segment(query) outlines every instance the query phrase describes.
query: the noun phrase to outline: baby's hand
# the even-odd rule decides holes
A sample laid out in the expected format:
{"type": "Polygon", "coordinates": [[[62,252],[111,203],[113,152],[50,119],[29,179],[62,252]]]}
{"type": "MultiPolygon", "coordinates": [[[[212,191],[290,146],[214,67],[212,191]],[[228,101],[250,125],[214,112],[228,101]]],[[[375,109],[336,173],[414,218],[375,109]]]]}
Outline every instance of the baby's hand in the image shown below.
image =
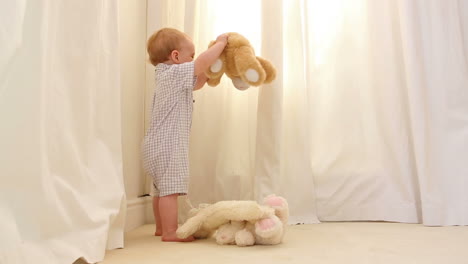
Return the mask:
{"type": "Polygon", "coordinates": [[[216,40],[216,42],[221,42],[225,44],[227,44],[228,38],[228,34],[224,33],[224,34],[219,35],[216,40]]]}

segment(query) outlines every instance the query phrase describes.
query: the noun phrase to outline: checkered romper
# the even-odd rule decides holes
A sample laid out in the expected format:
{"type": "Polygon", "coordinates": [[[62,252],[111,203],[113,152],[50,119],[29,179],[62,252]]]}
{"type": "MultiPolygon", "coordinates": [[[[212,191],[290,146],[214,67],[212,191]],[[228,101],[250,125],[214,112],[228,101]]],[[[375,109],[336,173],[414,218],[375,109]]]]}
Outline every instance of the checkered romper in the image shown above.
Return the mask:
{"type": "Polygon", "coordinates": [[[188,190],[189,166],[189,136],[192,118],[193,102],[192,92],[196,79],[194,75],[194,62],[170,65],[161,63],[156,66],[155,73],[155,77],[156,85],[153,98],[151,124],[147,131],[144,139],[142,148],[143,156],[143,164],[146,172],[152,176],[155,196],[165,196],[173,194],[187,194],[188,190]]]}

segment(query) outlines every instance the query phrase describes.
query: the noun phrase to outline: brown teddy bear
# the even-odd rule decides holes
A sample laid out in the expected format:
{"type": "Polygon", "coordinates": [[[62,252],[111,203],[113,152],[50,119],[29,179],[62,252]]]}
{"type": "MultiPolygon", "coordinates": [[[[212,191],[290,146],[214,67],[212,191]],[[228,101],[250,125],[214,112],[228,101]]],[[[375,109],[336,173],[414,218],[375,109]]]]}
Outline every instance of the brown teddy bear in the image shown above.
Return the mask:
{"type": "MultiPolygon", "coordinates": [[[[273,65],[267,60],[257,56],[255,56],[254,50],[247,39],[238,33],[230,32],[229,34],[228,42],[225,48],[219,58],[205,73],[209,80],[206,82],[211,86],[215,86],[219,84],[224,72],[232,81],[235,87],[240,90],[244,90],[251,86],[258,86],[272,82],[276,76],[276,71],[273,65]]],[[[212,41],[209,45],[210,48],[216,41],[212,41]]]]}

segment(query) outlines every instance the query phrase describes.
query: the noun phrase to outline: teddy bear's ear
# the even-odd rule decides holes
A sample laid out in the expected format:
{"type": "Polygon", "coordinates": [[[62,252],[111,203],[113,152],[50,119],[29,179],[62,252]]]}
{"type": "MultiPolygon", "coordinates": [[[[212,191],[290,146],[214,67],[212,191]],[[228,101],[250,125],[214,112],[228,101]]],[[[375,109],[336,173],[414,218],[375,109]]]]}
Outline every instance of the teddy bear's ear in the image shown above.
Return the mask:
{"type": "Polygon", "coordinates": [[[267,60],[261,57],[256,56],[257,59],[260,63],[265,71],[266,75],[266,77],[264,83],[266,83],[267,84],[272,82],[276,77],[276,70],[274,66],[267,60]]]}

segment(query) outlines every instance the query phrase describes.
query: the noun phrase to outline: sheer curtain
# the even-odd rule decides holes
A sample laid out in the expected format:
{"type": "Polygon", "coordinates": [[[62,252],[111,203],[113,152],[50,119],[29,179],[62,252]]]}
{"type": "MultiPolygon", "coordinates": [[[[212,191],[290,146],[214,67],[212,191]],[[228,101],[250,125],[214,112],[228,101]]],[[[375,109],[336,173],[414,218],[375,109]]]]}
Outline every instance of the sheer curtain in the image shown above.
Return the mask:
{"type": "Polygon", "coordinates": [[[71,263],[81,257],[90,262],[96,262],[103,259],[106,248],[123,247],[123,230],[125,207],[125,199],[122,176],[118,42],[117,1],[24,1],[5,2],[0,10],[0,37],[2,45],[0,61],[0,221],[0,263],[71,263]]]}
{"type": "Polygon", "coordinates": [[[206,87],[196,92],[191,144],[191,187],[189,197],[194,204],[230,199],[259,199],[266,194],[273,193],[285,196],[291,205],[291,223],[315,223],[319,221],[352,221],[375,220],[420,223],[427,225],[468,225],[468,196],[462,191],[467,189],[468,168],[463,165],[468,154],[468,68],[467,64],[468,10],[465,1],[373,1],[329,0],[254,1],[242,2],[201,0],[197,1],[158,1],[159,7],[148,13],[149,32],[164,26],[176,27],[191,34],[199,53],[218,33],[235,30],[250,39],[257,53],[273,62],[278,70],[278,77],[272,84],[242,92],[233,88],[226,77],[219,87],[206,87]]]}
{"type": "Polygon", "coordinates": [[[463,190],[467,189],[468,168],[464,165],[468,152],[468,104],[467,27],[468,17],[466,1],[446,1],[333,1],[323,4],[318,1],[304,1],[302,11],[310,41],[307,45],[309,66],[306,70],[310,79],[309,88],[309,101],[312,117],[311,135],[312,141],[312,165],[317,197],[317,212],[321,220],[379,220],[418,223],[429,225],[468,225],[468,196],[463,190]],[[324,28],[328,28],[326,34],[319,34],[324,28]]]}

